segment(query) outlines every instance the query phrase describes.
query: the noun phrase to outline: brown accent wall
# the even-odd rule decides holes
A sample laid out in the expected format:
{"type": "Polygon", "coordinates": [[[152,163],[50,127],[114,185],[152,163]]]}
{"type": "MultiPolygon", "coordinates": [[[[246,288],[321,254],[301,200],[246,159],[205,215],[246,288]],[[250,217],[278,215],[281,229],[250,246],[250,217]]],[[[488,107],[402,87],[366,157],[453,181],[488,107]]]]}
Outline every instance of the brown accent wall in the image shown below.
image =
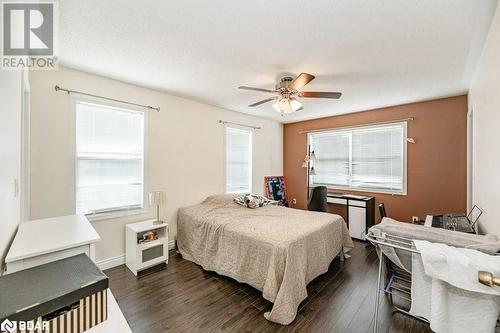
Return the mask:
{"type": "MultiPolygon", "coordinates": [[[[410,222],[412,216],[419,216],[422,220],[427,215],[454,212],[466,212],[467,190],[467,96],[460,96],[384,108],[288,124],[284,125],[284,174],[287,179],[288,198],[297,198],[297,208],[306,208],[306,191],[307,184],[306,169],[301,166],[307,150],[307,135],[298,133],[302,130],[311,130],[358,125],[415,117],[414,121],[408,123],[408,137],[415,138],[416,144],[408,144],[407,169],[407,196],[352,191],[348,193],[373,195],[376,199],[376,205],[384,201],[389,216],[398,220],[410,222]]],[[[381,221],[377,207],[376,222],[381,221]]]]}

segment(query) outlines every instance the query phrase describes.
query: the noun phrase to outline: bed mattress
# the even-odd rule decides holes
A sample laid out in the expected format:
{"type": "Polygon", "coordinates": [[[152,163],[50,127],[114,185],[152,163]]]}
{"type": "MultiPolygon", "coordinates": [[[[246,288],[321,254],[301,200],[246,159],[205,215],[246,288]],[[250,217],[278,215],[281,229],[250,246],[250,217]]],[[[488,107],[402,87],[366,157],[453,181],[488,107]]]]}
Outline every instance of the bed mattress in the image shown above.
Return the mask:
{"type": "Polygon", "coordinates": [[[249,209],[233,202],[234,196],[226,195],[210,196],[200,204],[180,209],[178,214],[177,237],[178,248],[183,257],[200,265],[206,270],[213,271],[250,285],[262,292],[265,299],[273,302],[272,310],[264,314],[266,319],[284,325],[291,323],[295,318],[300,302],[307,297],[306,285],[319,275],[327,271],[331,262],[341,251],[351,249],[353,245],[343,218],[339,215],[307,211],[276,206],[267,206],[256,209],[249,209]]]}

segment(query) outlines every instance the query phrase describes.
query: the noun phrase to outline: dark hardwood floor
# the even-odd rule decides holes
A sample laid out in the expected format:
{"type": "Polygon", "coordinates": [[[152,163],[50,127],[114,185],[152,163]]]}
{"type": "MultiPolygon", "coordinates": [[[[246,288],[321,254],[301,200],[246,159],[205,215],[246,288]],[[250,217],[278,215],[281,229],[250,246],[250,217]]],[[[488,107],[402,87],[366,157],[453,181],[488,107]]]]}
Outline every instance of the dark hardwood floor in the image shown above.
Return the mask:
{"type": "MultiPolygon", "coordinates": [[[[355,248],[350,252],[351,257],[343,263],[336,258],[332,263],[328,272],[320,276],[308,285],[308,297],[301,305],[295,321],[286,327],[269,322],[262,316],[273,305],[263,299],[260,292],[253,288],[212,272],[206,272],[199,266],[182,258],[179,254],[171,251],[168,267],[149,271],[137,278],[123,265],[105,271],[109,278],[111,290],[118,302],[133,332],[310,332],[372,332],[378,262],[376,252],[372,246],[365,247],[365,243],[355,242],[355,248]]],[[[386,298],[382,297],[379,318],[379,332],[431,332],[427,324],[399,313],[393,314],[386,298]]]]}

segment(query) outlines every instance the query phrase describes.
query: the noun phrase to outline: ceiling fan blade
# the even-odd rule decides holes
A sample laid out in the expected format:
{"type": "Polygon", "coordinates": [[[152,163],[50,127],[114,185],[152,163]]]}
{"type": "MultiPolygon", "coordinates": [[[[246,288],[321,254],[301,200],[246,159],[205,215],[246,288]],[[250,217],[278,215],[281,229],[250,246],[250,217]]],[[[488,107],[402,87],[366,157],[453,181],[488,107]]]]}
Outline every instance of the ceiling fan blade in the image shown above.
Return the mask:
{"type": "Polygon", "coordinates": [[[253,107],[258,106],[265,103],[272,101],[277,99],[277,97],[270,97],[272,98],[268,98],[255,103],[249,105],[249,107],[253,107]]]}
{"type": "Polygon", "coordinates": [[[302,73],[290,83],[289,88],[293,89],[298,91],[299,90],[315,78],[316,77],[312,75],[307,73],[302,73]]]}
{"type": "Polygon", "coordinates": [[[341,97],[342,93],[338,92],[300,92],[299,95],[299,97],[311,98],[323,98],[338,99],[341,97]]]}
{"type": "Polygon", "coordinates": [[[238,87],[239,89],[255,91],[266,92],[273,93],[277,92],[275,90],[271,90],[267,89],[259,88],[244,86],[240,86],[238,87]]]}

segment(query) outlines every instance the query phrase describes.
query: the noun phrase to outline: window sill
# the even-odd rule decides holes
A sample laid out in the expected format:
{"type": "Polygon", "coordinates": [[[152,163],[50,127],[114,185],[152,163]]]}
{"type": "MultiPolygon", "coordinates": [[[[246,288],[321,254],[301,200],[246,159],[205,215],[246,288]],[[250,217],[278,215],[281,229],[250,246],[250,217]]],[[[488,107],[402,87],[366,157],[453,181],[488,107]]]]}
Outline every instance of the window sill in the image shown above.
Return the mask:
{"type": "Polygon", "coordinates": [[[86,215],[87,219],[91,222],[95,222],[107,220],[114,219],[122,217],[138,215],[142,215],[148,213],[148,210],[142,208],[140,209],[139,209],[124,211],[108,213],[104,213],[95,215],[86,215]]]}
{"type": "Polygon", "coordinates": [[[226,194],[230,195],[235,194],[241,194],[254,193],[251,191],[229,191],[224,194],[226,194]]]}

